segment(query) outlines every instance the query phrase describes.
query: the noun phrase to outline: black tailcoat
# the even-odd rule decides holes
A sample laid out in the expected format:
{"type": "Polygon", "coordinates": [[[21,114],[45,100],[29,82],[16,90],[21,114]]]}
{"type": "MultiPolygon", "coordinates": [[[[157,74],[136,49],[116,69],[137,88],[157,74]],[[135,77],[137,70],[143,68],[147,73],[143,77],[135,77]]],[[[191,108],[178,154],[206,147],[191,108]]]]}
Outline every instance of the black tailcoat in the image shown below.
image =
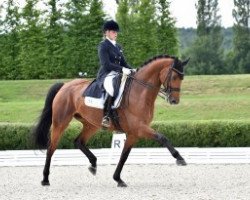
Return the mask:
{"type": "MultiPolygon", "coordinates": [[[[105,78],[111,71],[115,71],[121,73],[122,73],[122,68],[124,67],[128,68],[132,69],[131,68],[126,62],[123,55],[122,50],[120,45],[116,44],[116,46],[115,46],[107,39],[106,39],[100,43],[98,47],[98,54],[100,62],[101,67],[100,68],[97,77],[84,92],[83,96],[90,96],[98,98],[101,98],[104,91],[103,84],[105,78]]],[[[121,77],[120,76],[113,79],[113,83],[115,91],[114,97],[116,97],[118,93],[120,82],[121,77]]]]}
{"type": "Polygon", "coordinates": [[[97,76],[97,80],[101,86],[103,83],[105,78],[111,71],[115,71],[121,73],[123,67],[130,68],[131,70],[131,68],[126,62],[120,45],[118,44],[117,43],[115,47],[108,39],[106,39],[100,43],[98,47],[98,54],[100,62],[101,67],[100,68],[97,76]]]}

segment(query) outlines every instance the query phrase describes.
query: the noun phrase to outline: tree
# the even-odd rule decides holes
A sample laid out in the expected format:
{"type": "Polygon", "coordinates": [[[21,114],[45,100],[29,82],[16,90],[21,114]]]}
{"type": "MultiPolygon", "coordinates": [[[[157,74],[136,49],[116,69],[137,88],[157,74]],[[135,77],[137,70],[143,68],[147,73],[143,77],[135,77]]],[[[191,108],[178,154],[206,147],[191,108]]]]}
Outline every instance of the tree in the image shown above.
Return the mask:
{"type": "Polygon", "coordinates": [[[67,37],[66,41],[67,43],[67,68],[71,70],[72,75],[75,76],[81,71],[87,72],[89,76],[95,76],[99,67],[97,53],[97,48],[98,44],[101,40],[102,35],[101,28],[103,24],[103,20],[104,14],[102,10],[102,4],[100,0],[86,0],[82,1],[71,1],[66,4],[67,11],[65,14],[67,37]]]}
{"type": "Polygon", "coordinates": [[[135,41],[137,36],[134,33],[135,27],[136,29],[135,23],[133,19],[132,11],[131,7],[132,5],[130,0],[123,0],[119,1],[119,4],[116,16],[118,22],[120,27],[120,32],[118,36],[118,41],[122,44],[123,48],[123,52],[128,62],[128,63],[133,64],[138,62],[137,60],[138,58],[135,52],[136,50],[136,46],[135,48],[134,41],[135,41]],[[133,34],[130,33],[132,32],[133,34]]]}
{"type": "MultiPolygon", "coordinates": [[[[5,40],[4,33],[3,20],[3,16],[1,15],[3,8],[3,7],[4,6],[0,5],[0,69],[4,69],[4,67],[3,58],[5,53],[4,48],[4,44],[5,40]]],[[[3,78],[3,70],[0,70],[0,78],[3,78]]]]}
{"type": "Polygon", "coordinates": [[[22,24],[20,30],[20,39],[19,43],[20,51],[18,55],[18,60],[20,68],[20,78],[25,79],[32,79],[45,78],[46,70],[45,60],[46,56],[45,54],[46,50],[46,43],[44,31],[44,25],[39,22],[40,20],[41,11],[34,9],[38,2],[38,0],[26,0],[26,4],[21,13],[22,24]]]}
{"type": "Polygon", "coordinates": [[[249,52],[250,46],[250,1],[248,0],[234,0],[234,3],[235,7],[233,11],[233,16],[236,22],[233,27],[234,33],[234,38],[233,42],[234,54],[233,64],[235,67],[235,71],[239,73],[250,73],[250,50],[249,52]]]}
{"type": "Polygon", "coordinates": [[[2,58],[0,72],[0,77],[3,79],[18,79],[20,72],[17,59],[19,51],[19,33],[20,15],[18,9],[13,0],[7,0],[9,1],[5,2],[7,5],[6,12],[6,16],[2,23],[3,23],[4,28],[4,32],[2,36],[1,34],[2,41],[4,41],[2,45],[1,43],[2,50],[4,53],[4,57],[2,58]]]}
{"type": "Polygon", "coordinates": [[[128,62],[135,66],[138,66],[151,57],[155,56],[158,52],[157,27],[157,23],[155,17],[155,1],[145,0],[136,1],[130,0],[121,0],[119,4],[117,15],[117,20],[121,27],[121,32],[119,37],[119,41],[123,41],[123,45],[128,62]]]}
{"type": "Polygon", "coordinates": [[[86,19],[87,23],[85,27],[86,28],[85,39],[86,39],[85,46],[88,47],[85,50],[84,56],[86,60],[86,63],[84,63],[84,68],[82,69],[85,73],[86,71],[90,77],[96,76],[97,72],[99,68],[99,61],[97,47],[100,42],[102,38],[103,33],[102,32],[102,27],[104,23],[104,13],[102,9],[102,1],[98,0],[91,0],[89,8],[90,7],[89,12],[86,16],[86,19]]]}
{"type": "Polygon", "coordinates": [[[197,37],[191,48],[189,50],[187,54],[189,54],[191,58],[190,66],[188,69],[188,73],[197,74],[220,74],[228,72],[224,67],[224,60],[223,62],[224,53],[222,48],[223,38],[221,31],[220,20],[220,15],[218,15],[218,0],[199,0],[196,5],[197,11],[197,37]]]}
{"type": "Polygon", "coordinates": [[[4,32],[3,23],[3,18],[2,13],[4,9],[3,5],[1,3],[0,5],[0,34],[1,36],[4,32]]]}
{"type": "Polygon", "coordinates": [[[61,24],[62,16],[61,11],[57,6],[57,2],[58,4],[59,0],[49,0],[48,5],[50,7],[48,19],[48,26],[46,30],[47,46],[47,53],[46,57],[47,59],[46,63],[47,71],[47,75],[45,75],[49,78],[61,78],[65,77],[65,74],[67,70],[65,67],[64,60],[64,47],[63,32],[63,28],[61,24]]]}
{"type": "Polygon", "coordinates": [[[157,20],[158,24],[157,28],[158,46],[158,51],[161,53],[172,55],[177,55],[178,53],[178,45],[177,30],[175,27],[175,20],[171,17],[170,8],[170,4],[168,1],[164,0],[158,0],[156,4],[157,5],[157,9],[156,13],[158,13],[157,20]]]}

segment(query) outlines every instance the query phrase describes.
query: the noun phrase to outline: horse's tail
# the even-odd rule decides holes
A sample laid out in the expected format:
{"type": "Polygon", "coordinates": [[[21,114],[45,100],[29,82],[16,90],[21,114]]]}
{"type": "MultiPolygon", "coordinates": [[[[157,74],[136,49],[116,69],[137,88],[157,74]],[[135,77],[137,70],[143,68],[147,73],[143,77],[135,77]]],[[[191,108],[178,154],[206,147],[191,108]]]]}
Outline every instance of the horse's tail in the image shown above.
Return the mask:
{"type": "Polygon", "coordinates": [[[52,122],[52,104],[54,99],[56,95],[60,89],[64,84],[65,83],[55,83],[50,89],[48,93],[46,98],[44,107],[38,121],[37,125],[33,128],[32,133],[33,142],[35,146],[41,148],[39,149],[46,148],[48,145],[50,129],[52,122]]]}

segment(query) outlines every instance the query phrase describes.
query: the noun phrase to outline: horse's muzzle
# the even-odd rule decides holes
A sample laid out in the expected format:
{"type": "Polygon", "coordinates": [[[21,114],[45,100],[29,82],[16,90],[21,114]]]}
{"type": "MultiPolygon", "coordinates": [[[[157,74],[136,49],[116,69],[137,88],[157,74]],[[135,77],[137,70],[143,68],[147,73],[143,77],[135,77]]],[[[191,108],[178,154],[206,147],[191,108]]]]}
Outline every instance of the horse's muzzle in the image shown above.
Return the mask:
{"type": "Polygon", "coordinates": [[[169,101],[170,104],[173,105],[177,105],[179,102],[179,100],[177,100],[174,98],[170,98],[169,101]]]}

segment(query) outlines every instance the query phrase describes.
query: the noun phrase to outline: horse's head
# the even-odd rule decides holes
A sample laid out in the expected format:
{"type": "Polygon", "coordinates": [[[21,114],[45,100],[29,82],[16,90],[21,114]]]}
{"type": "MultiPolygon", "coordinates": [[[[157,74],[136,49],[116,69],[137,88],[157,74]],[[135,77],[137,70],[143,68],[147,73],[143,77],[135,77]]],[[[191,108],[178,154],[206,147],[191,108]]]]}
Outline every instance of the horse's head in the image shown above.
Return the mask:
{"type": "Polygon", "coordinates": [[[166,100],[169,101],[170,104],[179,104],[180,94],[181,83],[184,77],[184,67],[189,61],[189,59],[183,62],[181,61],[177,58],[173,58],[173,60],[169,66],[169,64],[165,66],[164,67],[161,71],[160,74],[160,79],[161,83],[164,87],[164,89],[163,90],[166,96],[166,100]]]}

